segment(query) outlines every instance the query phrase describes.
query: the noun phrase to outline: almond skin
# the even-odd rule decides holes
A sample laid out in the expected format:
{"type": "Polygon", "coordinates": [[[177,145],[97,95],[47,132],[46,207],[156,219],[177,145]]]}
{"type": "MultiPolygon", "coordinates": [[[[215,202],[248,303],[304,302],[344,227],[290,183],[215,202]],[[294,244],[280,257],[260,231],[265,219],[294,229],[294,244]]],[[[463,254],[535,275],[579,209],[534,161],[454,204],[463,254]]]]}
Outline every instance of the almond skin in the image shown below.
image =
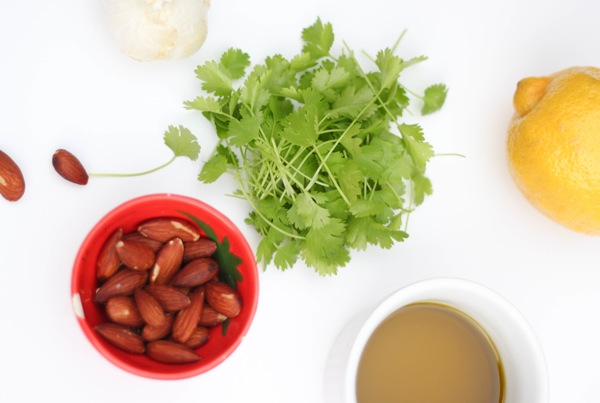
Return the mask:
{"type": "Polygon", "coordinates": [[[167,312],[176,312],[187,307],[190,303],[190,298],[178,289],[168,285],[164,285],[150,284],[145,287],[145,290],[158,300],[162,307],[167,312]]]}
{"type": "Polygon", "coordinates": [[[155,252],[148,246],[139,242],[127,240],[120,240],[115,245],[116,251],[122,263],[130,269],[139,270],[149,270],[153,265],[155,261],[155,252]]]}
{"type": "Polygon", "coordinates": [[[217,275],[219,268],[218,263],[211,258],[206,257],[195,259],[188,263],[177,272],[170,284],[177,287],[193,287],[201,285],[211,280],[217,275]]]}
{"type": "Polygon", "coordinates": [[[147,324],[143,327],[141,332],[142,338],[146,341],[153,341],[166,338],[171,332],[174,321],[174,315],[167,315],[164,323],[158,326],[154,326],[147,324]]]}
{"type": "Polygon", "coordinates": [[[147,343],[146,354],[153,359],[163,363],[174,364],[178,364],[194,362],[200,360],[200,356],[187,346],[176,342],[165,340],[158,340],[147,343]]]}
{"type": "Polygon", "coordinates": [[[66,180],[81,185],[86,185],[89,179],[89,175],[79,160],[69,151],[62,149],[57,149],[52,157],[52,164],[57,173],[66,180]]]}
{"type": "Polygon", "coordinates": [[[134,292],[134,299],[137,306],[142,317],[146,323],[152,326],[160,326],[165,323],[166,319],[165,313],[161,305],[156,298],[141,288],[137,288],[134,292]]]}
{"type": "Polygon", "coordinates": [[[107,302],[109,298],[121,295],[125,296],[132,295],[135,289],[141,287],[146,284],[148,277],[148,271],[140,271],[124,268],[118,271],[96,290],[95,301],[99,303],[103,303],[107,302]]]}
{"type": "Polygon", "coordinates": [[[166,242],[173,238],[179,238],[185,242],[198,240],[200,237],[200,232],[193,224],[186,220],[178,218],[157,218],[153,219],[150,219],[144,222],[138,227],[138,231],[145,236],[149,238],[163,242],[166,242]]]}
{"type": "Polygon", "coordinates": [[[145,324],[145,322],[141,315],[135,302],[131,297],[123,296],[117,296],[109,299],[106,303],[105,311],[109,319],[114,323],[132,327],[139,327],[145,324]]]}
{"type": "Polygon", "coordinates": [[[179,238],[173,238],[164,244],[157,252],[155,262],[150,273],[150,284],[169,284],[180,268],[182,263],[184,248],[182,240],[179,238]]]}
{"type": "Polygon", "coordinates": [[[123,240],[128,240],[135,241],[143,243],[147,245],[156,252],[162,247],[164,243],[147,237],[137,231],[127,233],[123,236],[123,240]]]}
{"type": "Polygon", "coordinates": [[[145,345],[141,337],[135,332],[126,326],[112,323],[104,323],[95,326],[95,330],[106,340],[113,345],[127,352],[137,354],[143,354],[146,349],[145,345]]]}
{"type": "Polygon", "coordinates": [[[123,233],[122,228],[118,228],[106,241],[100,251],[96,266],[96,273],[98,281],[103,282],[116,273],[120,264],[120,260],[115,248],[116,243],[121,240],[123,233]]]}
{"type": "Polygon", "coordinates": [[[0,193],[6,200],[14,202],[20,199],[23,195],[25,191],[25,181],[22,172],[17,164],[7,154],[0,150],[0,193]]]}
{"type": "Polygon", "coordinates": [[[218,312],[208,304],[205,304],[202,310],[199,322],[198,323],[199,326],[212,327],[220,324],[224,322],[228,317],[218,312]]]}
{"type": "Polygon", "coordinates": [[[195,349],[200,347],[208,342],[210,338],[208,328],[202,326],[198,326],[192,333],[190,337],[184,344],[191,349],[195,349]]]}
{"type": "Polygon", "coordinates": [[[242,303],[241,298],[237,292],[232,287],[225,283],[220,281],[213,281],[206,284],[206,299],[208,304],[218,312],[230,318],[237,316],[240,312],[242,303]]]}
{"type": "Polygon", "coordinates": [[[199,258],[204,257],[210,257],[215,253],[217,249],[217,243],[210,239],[205,237],[202,237],[195,241],[184,242],[184,249],[183,260],[186,262],[199,258]]]}
{"type": "Polygon", "coordinates": [[[192,291],[190,298],[190,305],[177,313],[173,326],[172,333],[172,338],[179,343],[185,343],[191,336],[198,324],[204,303],[205,295],[205,290],[204,286],[200,286],[192,291]]]}

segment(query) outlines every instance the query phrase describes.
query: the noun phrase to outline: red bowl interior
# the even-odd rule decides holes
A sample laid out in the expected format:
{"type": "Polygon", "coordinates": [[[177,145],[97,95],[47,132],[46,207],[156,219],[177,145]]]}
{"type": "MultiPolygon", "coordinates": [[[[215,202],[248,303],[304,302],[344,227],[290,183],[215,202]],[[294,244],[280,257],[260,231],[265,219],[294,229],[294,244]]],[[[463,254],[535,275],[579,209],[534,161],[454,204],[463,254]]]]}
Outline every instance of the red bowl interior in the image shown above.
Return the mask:
{"type": "Polygon", "coordinates": [[[165,194],[155,194],[141,197],[125,202],[108,213],[94,226],[83,242],[75,260],[72,275],[71,292],[77,319],[85,335],[96,349],[113,364],[136,375],[158,379],[179,379],[186,378],[206,372],[223,362],[238,346],[250,327],[257,307],[259,286],[257,266],[253,252],[241,232],[228,218],[212,207],[201,201],[184,196],[165,194]],[[188,219],[181,211],[191,214],[201,220],[213,229],[221,243],[226,236],[230,244],[230,251],[242,260],[238,268],[244,279],[238,283],[238,288],[243,304],[241,313],[230,321],[226,334],[222,335],[222,327],[218,326],[211,329],[209,342],[195,351],[203,358],[198,362],[187,364],[165,364],[157,362],[144,355],[131,354],[118,349],[107,342],[94,330],[94,326],[107,320],[102,306],[94,302],[95,291],[97,287],[96,274],[96,262],[100,249],[109,236],[120,226],[125,233],[135,230],[140,223],[147,219],[159,217],[177,217],[188,219]]]}

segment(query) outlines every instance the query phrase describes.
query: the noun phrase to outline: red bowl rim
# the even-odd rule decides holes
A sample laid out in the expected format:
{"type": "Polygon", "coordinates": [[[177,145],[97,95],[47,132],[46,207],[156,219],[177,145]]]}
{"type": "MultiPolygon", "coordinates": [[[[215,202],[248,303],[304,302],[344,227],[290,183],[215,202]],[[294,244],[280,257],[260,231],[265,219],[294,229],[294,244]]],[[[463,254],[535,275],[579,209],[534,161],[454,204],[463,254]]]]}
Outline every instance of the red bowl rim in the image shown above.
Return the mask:
{"type": "Polygon", "coordinates": [[[239,229],[230,219],[210,205],[200,200],[188,196],[166,193],[157,193],[137,197],[124,202],[115,207],[102,217],[92,228],[85,238],[80,247],[74,261],[71,279],[71,293],[72,303],[76,318],[87,339],[102,355],[116,366],[133,374],[149,378],[168,380],[182,379],[192,377],[208,371],[219,365],[236,350],[251,326],[257,309],[259,292],[258,271],[254,253],[246,239],[239,229]],[[235,234],[239,243],[237,247],[245,257],[251,257],[250,261],[245,261],[251,269],[244,273],[244,279],[254,284],[254,298],[244,303],[244,310],[249,310],[247,320],[241,323],[240,333],[236,340],[221,352],[217,358],[207,363],[200,360],[196,365],[182,366],[182,370],[175,372],[162,372],[152,371],[127,363],[114,356],[111,351],[96,341],[98,336],[88,324],[83,314],[78,287],[81,262],[89,245],[111,221],[113,217],[125,209],[130,209],[153,202],[167,200],[187,204],[196,208],[199,207],[219,219],[226,229],[227,235],[235,234]]]}

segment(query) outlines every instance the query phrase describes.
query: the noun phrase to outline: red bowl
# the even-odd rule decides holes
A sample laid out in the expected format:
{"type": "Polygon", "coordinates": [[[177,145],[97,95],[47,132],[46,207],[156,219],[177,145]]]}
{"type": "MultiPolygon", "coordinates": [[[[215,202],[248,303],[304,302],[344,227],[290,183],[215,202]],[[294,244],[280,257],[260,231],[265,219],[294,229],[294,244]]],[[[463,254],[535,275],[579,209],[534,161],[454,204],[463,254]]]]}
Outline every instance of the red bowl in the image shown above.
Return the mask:
{"type": "Polygon", "coordinates": [[[256,311],[259,290],[257,265],[253,252],[243,235],[231,221],[217,210],[201,201],[189,197],[169,194],[155,194],[141,197],[125,202],[108,213],[94,226],[83,242],[76,257],[73,268],[71,290],[73,305],[77,319],[85,335],[98,352],[119,368],[140,376],[158,379],[182,379],[201,374],[217,366],[233,353],[239,345],[250,327],[256,311]],[[164,217],[178,217],[191,220],[184,212],[201,220],[213,230],[220,244],[226,239],[229,243],[231,252],[242,260],[237,267],[242,277],[237,286],[243,304],[241,314],[231,319],[224,336],[221,325],[210,329],[210,341],[195,351],[203,358],[197,362],[186,364],[166,364],[155,361],[144,355],[130,354],[111,345],[94,330],[94,326],[107,321],[103,306],[93,301],[98,284],[96,278],[96,262],[100,249],[109,236],[120,227],[126,233],[135,230],[141,222],[151,218],[164,217]]]}

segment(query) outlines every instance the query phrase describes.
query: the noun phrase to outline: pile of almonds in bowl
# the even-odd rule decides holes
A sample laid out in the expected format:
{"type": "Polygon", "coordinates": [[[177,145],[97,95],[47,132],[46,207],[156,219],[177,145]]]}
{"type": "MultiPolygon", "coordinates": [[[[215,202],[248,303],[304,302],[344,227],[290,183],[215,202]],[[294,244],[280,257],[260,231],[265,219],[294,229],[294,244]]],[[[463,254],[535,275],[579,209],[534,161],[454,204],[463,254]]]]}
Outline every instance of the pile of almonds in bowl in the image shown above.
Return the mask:
{"type": "Polygon", "coordinates": [[[126,371],[140,376],[157,379],[183,379],[201,374],[212,369],[231,356],[241,343],[251,326],[258,303],[258,272],[254,253],[242,233],[225,215],[202,201],[185,196],[169,194],[154,194],[131,199],[111,210],[95,224],[82,242],[74,262],[71,283],[71,295],[75,316],[84,334],[94,348],[111,363],[126,371]]]}
{"type": "Polygon", "coordinates": [[[95,301],[103,305],[109,321],[95,326],[96,330],[109,342],[130,353],[145,354],[157,361],[174,364],[192,362],[202,359],[194,350],[209,341],[208,328],[220,324],[229,318],[234,318],[240,313],[242,304],[240,296],[232,287],[218,279],[219,264],[211,257],[218,247],[215,242],[205,237],[189,222],[183,219],[166,217],[146,220],[135,231],[124,234],[122,227],[116,230],[103,246],[98,257],[96,274],[100,285],[96,292],[95,301]]]}

